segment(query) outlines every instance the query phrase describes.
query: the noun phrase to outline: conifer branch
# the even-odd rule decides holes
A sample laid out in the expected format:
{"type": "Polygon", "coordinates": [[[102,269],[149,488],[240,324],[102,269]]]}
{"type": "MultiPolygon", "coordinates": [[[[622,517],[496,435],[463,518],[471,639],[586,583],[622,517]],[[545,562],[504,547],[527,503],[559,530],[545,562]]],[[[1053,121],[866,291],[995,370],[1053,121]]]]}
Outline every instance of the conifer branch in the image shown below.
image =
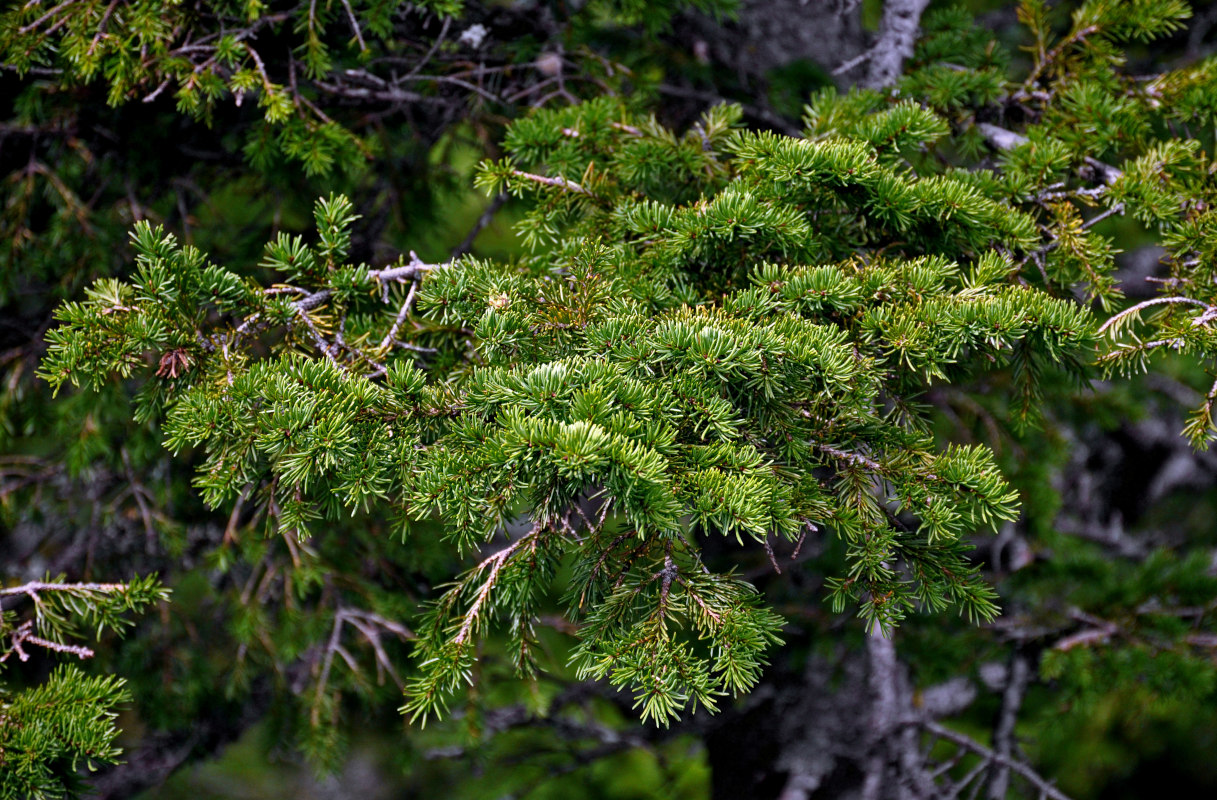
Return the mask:
{"type": "Polygon", "coordinates": [[[1021,94],[1026,95],[1030,94],[1047,69],[1056,63],[1065,52],[1071,47],[1081,43],[1101,29],[1099,25],[1089,25],[1083,27],[1075,28],[1051,50],[1036,59],[1035,63],[1030,73],[1023,83],[1021,94]]]}
{"type": "Polygon", "coordinates": [[[23,35],[31,33],[43,24],[57,15],[62,11],[74,4],[74,0],[65,0],[65,1],[51,8],[41,16],[24,26],[18,29],[18,33],[23,35]]]}
{"type": "Polygon", "coordinates": [[[838,459],[856,466],[863,466],[875,473],[880,473],[884,471],[883,466],[876,461],[868,457],[858,453],[850,453],[822,443],[817,443],[814,447],[838,459]]]}
{"type": "MultiPolygon", "coordinates": [[[[856,611],[869,627],[871,710],[869,748],[847,755],[876,800],[897,789],[927,796],[1002,795],[1018,780],[1055,797],[1017,767],[1016,721],[1033,664],[1012,662],[990,748],[958,741],[948,767],[931,769],[917,745],[931,711],[914,707],[893,646],[877,634],[916,609],[956,609],[974,621],[996,614],[995,596],[967,552],[978,535],[1015,516],[1017,496],[999,469],[1054,438],[998,425],[1006,393],[1053,424],[1057,373],[1086,381],[1098,336],[1122,333],[1099,363],[1139,368],[1156,347],[1211,361],[1217,315],[1212,273],[1217,227],[1209,154],[1191,132],[1211,122],[1212,69],[1202,64],[1149,77],[1123,75],[1121,41],[1168,32],[1188,11],[1175,1],[1085,4],[1062,39],[1028,1],[1035,60],[1022,88],[1010,82],[1005,52],[958,11],[927,15],[914,69],[897,83],[926,0],[890,0],[874,47],[837,71],[863,65],[877,90],[817,94],[808,108],[805,135],[771,111],[718,104],[685,131],[669,131],[614,97],[536,112],[510,125],[503,158],[478,176],[497,198],[447,264],[425,265],[417,255],[374,271],[351,255],[383,243],[380,222],[354,247],[354,205],[334,196],[317,204],[316,237],[277,237],[262,262],[277,282],[262,288],[247,276],[256,256],[228,270],[145,223],[132,237],[137,260],[60,310],[41,375],[92,386],[107,403],[133,397],[138,421],[199,464],[195,484],[210,507],[235,502],[221,541],[188,539],[239,615],[229,630],[257,689],[247,709],[285,702],[311,750],[331,759],[348,696],[401,677],[394,640],[411,641],[419,677],[406,680],[406,710],[426,719],[472,677],[482,652],[507,652],[522,675],[544,666],[534,626],[549,625],[569,638],[573,671],[632,693],[643,718],[664,721],[756,685],[768,654],[790,630],[741,574],[784,584],[771,536],[802,546],[816,519],[839,542],[809,565],[836,611],[856,611]],[[1094,229],[1124,213],[1164,244],[1170,290],[1097,324],[1088,300],[1117,301],[1113,243],[1094,229]],[[509,262],[460,258],[508,191],[539,200],[519,208],[526,249],[509,262]],[[473,549],[495,548],[408,628],[389,618],[431,587],[408,576],[473,549]],[[388,513],[438,532],[389,549],[380,520],[388,513]],[[962,394],[947,423],[908,400],[942,388],[962,394]],[[993,448],[942,446],[979,426],[987,426],[993,448]],[[238,523],[265,518],[282,539],[237,536],[238,523]],[[501,539],[506,519],[545,520],[512,544],[501,539]],[[1131,323],[1157,306],[1200,306],[1200,312],[1147,314],[1144,337],[1131,323]],[[746,113],[789,135],[738,129],[746,113]],[[981,138],[1001,157],[975,159],[981,138]]],[[[402,112],[427,136],[461,103],[574,101],[578,60],[544,40],[526,68],[480,48],[516,10],[496,9],[495,30],[449,39],[451,18],[428,18],[413,31],[364,2],[290,2],[277,14],[233,19],[187,3],[205,27],[184,23],[178,5],[86,0],[81,9],[27,3],[0,38],[35,27],[8,49],[58,89],[98,79],[114,99],[175,100],[203,120],[223,101],[255,97],[267,123],[251,130],[249,159],[278,173],[282,154],[317,175],[368,156],[360,131],[402,112]],[[146,6],[164,11],[140,43],[118,30],[146,6]]],[[[0,127],[32,148],[13,209],[113,241],[88,182],[119,187],[114,215],[146,216],[150,186],[81,151],[85,183],[45,156],[79,126],[34,120],[0,127]]],[[[1044,660],[1069,682],[1077,665],[1049,663],[1072,648],[1161,642],[1181,658],[1210,658],[1214,639],[1203,611],[1118,609],[1119,626],[1080,609],[1044,660]],[[1152,627],[1158,614],[1186,614],[1187,625],[1152,627]]],[[[7,667],[38,646],[71,658],[92,652],[72,640],[72,613],[99,605],[121,614],[120,593],[61,601],[62,590],[1,590],[7,667]]],[[[69,550],[92,553],[100,516],[151,529],[160,518],[134,446],[121,448],[121,515],[89,495],[94,517],[69,550]]],[[[208,720],[165,740],[146,772],[158,776],[242,726],[208,720]]],[[[1135,569],[1163,570],[1151,538],[1134,541],[1104,517],[1077,530],[1136,558],[1135,569]]],[[[90,415],[86,394],[74,399],[89,421],[73,459],[132,434],[112,413],[90,415]]],[[[64,472],[33,466],[0,489],[19,514],[25,489],[45,490],[64,472]]],[[[1216,381],[1185,429],[1196,445],[1212,438],[1216,381]]],[[[1207,592],[1207,560],[1172,564],[1168,583],[1207,592]]],[[[118,688],[67,672],[54,691],[88,688],[104,712],[118,688]]],[[[522,705],[487,715],[489,729],[537,722],[522,705]]],[[[1018,471],[1026,497],[1041,498],[1051,467],[1018,471]]],[[[21,423],[29,395],[17,380],[1,410],[21,423]]],[[[1127,597],[1164,583],[1147,571],[1123,586],[1127,597]]],[[[33,271],[21,278],[73,287],[81,277],[33,271]]],[[[349,170],[363,197],[392,183],[349,170]]],[[[555,731],[590,737],[610,753],[607,735],[546,722],[555,731]]],[[[12,242],[30,248],[39,225],[23,221],[12,242]]],[[[718,94],[662,86],[659,92],[717,102],[718,94]]],[[[178,192],[180,225],[191,238],[191,210],[178,192]]]]}
{"type": "Polygon", "coordinates": [[[81,659],[90,658],[94,655],[94,651],[90,648],[78,645],[71,645],[53,641],[38,636],[33,632],[34,620],[28,620],[9,632],[8,649],[0,657],[0,663],[5,662],[11,655],[16,654],[21,662],[27,661],[30,657],[21,646],[26,642],[37,645],[52,652],[74,655],[81,659]]]}
{"type": "Polygon", "coordinates": [[[455,645],[460,646],[466,643],[483,607],[496,584],[499,573],[508,559],[518,550],[525,545],[535,548],[537,537],[542,527],[541,523],[537,523],[529,534],[527,534],[483,561],[475,569],[475,574],[480,574],[489,566],[489,571],[484,582],[477,592],[473,602],[463,616],[461,626],[452,640],[455,645]]]}
{"type": "MultiPolygon", "coordinates": [[[[1027,137],[1010,130],[988,122],[978,122],[975,126],[989,144],[996,149],[1004,151],[1014,149],[1029,142],[1027,137]]],[[[1124,173],[1119,169],[1086,155],[1083,159],[1084,167],[1079,170],[1079,176],[1088,179],[1093,179],[1106,186],[1114,184],[1124,173]]]]}
{"type": "Polygon", "coordinates": [[[0,596],[8,596],[20,594],[26,595],[37,602],[39,593],[59,591],[73,593],[99,593],[108,594],[123,591],[128,588],[125,584],[111,583],[61,583],[42,581],[30,581],[18,586],[0,589],[0,596]]]}

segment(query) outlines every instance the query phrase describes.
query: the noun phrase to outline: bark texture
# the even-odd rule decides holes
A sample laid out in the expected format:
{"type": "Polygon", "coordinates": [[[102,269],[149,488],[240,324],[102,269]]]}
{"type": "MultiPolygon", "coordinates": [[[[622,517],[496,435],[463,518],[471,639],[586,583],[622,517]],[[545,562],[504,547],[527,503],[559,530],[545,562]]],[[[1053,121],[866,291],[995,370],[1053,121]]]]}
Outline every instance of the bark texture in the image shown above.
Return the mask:
{"type": "Polygon", "coordinates": [[[964,677],[915,693],[893,641],[876,633],[868,637],[865,649],[839,648],[832,656],[812,655],[799,672],[788,665],[774,670],[769,681],[737,709],[724,714],[704,737],[712,770],[712,796],[717,800],[745,797],[761,800],[812,800],[816,798],[867,800],[934,798],[941,796],[921,751],[925,735],[921,724],[967,709],[977,695],[977,687],[964,677]]]}
{"type": "Polygon", "coordinates": [[[860,83],[869,88],[880,88],[893,85],[902,73],[904,61],[912,55],[919,29],[921,16],[930,0],[886,0],[878,37],[869,52],[866,75],[860,83]]]}
{"type": "Polygon", "coordinates": [[[686,15],[677,23],[676,40],[688,46],[700,61],[727,66],[745,82],[763,81],[766,72],[800,61],[812,61],[833,75],[842,87],[858,84],[875,89],[893,85],[901,74],[904,62],[913,53],[922,15],[930,0],[888,0],[877,33],[868,33],[861,24],[861,0],[742,0],[738,20],[725,25],[701,15],[686,15]]]}
{"type": "Polygon", "coordinates": [[[811,61],[830,71],[842,63],[856,57],[867,48],[869,38],[861,23],[861,0],[742,0],[737,20],[725,23],[697,14],[683,15],[675,25],[675,41],[689,48],[699,60],[725,66],[746,81],[762,80],[766,72],[802,60],[811,61]]]}

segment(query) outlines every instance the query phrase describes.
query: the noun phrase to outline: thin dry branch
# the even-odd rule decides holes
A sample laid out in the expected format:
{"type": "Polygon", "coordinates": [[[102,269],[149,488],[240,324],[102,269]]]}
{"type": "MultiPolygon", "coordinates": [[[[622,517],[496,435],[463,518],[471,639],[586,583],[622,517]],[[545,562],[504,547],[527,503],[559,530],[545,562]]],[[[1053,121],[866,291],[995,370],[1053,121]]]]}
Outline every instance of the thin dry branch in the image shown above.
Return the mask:
{"type": "Polygon", "coordinates": [[[939,738],[949,741],[983,758],[982,764],[990,764],[1003,766],[1028,782],[1044,797],[1050,800],[1072,800],[1070,798],[1025,764],[1003,756],[984,746],[970,737],[952,730],[936,722],[920,722],[919,724],[928,732],[939,738]]]}

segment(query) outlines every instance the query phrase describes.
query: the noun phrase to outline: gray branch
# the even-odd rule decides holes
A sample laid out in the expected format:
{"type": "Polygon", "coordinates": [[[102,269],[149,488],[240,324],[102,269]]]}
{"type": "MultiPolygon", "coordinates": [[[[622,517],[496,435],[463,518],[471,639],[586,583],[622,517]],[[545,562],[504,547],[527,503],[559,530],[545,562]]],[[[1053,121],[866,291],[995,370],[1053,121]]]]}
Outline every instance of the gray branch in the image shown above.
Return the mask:
{"type": "Polygon", "coordinates": [[[930,0],[888,0],[885,5],[878,36],[869,53],[867,73],[860,84],[869,88],[882,88],[894,85],[902,73],[904,61],[912,55],[919,29],[920,18],[930,0]]]}
{"type": "Polygon", "coordinates": [[[871,718],[870,722],[871,752],[866,764],[864,781],[861,794],[863,800],[879,800],[883,786],[887,752],[883,746],[899,716],[899,671],[894,644],[877,626],[867,635],[867,651],[869,658],[869,687],[871,694],[871,718]]]}
{"type": "Polygon", "coordinates": [[[993,747],[996,757],[1002,760],[995,760],[988,795],[991,800],[1003,800],[1007,795],[1010,779],[1010,768],[1008,764],[1014,754],[1015,740],[1015,727],[1031,674],[1029,658],[1024,654],[1017,651],[1012,658],[1009,671],[1009,676],[1003,695],[1001,708],[993,736],[993,747]]]}
{"type": "MultiPolygon", "coordinates": [[[[989,145],[995,149],[1003,151],[1013,149],[1029,141],[1025,136],[993,124],[982,122],[975,126],[989,145]]],[[[1105,186],[1111,186],[1124,174],[1116,167],[1086,156],[1083,166],[1078,169],[1079,175],[1085,179],[1094,181],[1105,186]]]]}
{"type": "Polygon", "coordinates": [[[969,737],[937,723],[922,723],[925,730],[937,737],[953,743],[979,756],[988,762],[1006,767],[1024,779],[1039,792],[1040,797],[1050,800],[1070,800],[1070,798],[1033,770],[1024,764],[1000,755],[969,737]]]}

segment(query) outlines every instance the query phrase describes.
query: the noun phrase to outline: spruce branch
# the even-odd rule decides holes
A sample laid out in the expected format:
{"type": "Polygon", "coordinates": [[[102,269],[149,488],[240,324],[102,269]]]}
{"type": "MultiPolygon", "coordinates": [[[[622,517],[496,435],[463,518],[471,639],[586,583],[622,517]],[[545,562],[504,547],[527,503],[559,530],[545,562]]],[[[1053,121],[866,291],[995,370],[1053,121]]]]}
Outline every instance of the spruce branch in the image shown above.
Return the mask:
{"type": "Polygon", "coordinates": [[[33,633],[34,620],[28,620],[8,632],[8,649],[0,657],[0,663],[5,662],[11,655],[16,654],[21,662],[29,660],[29,654],[24,650],[22,645],[27,642],[54,652],[74,655],[81,659],[90,658],[94,655],[94,651],[87,647],[76,645],[71,645],[46,639],[38,636],[33,633]]]}
{"type": "Polygon", "coordinates": [[[520,548],[527,546],[535,550],[537,537],[541,529],[541,523],[537,523],[529,533],[482,561],[474,570],[474,575],[479,575],[489,569],[485,579],[466,612],[462,615],[461,624],[453,640],[455,645],[460,646],[466,643],[491,592],[495,587],[498,576],[506,561],[520,548]]]}
{"type": "MultiPolygon", "coordinates": [[[[1029,139],[1023,135],[989,122],[978,122],[975,126],[989,144],[999,151],[1008,151],[1029,143],[1029,139]]],[[[1093,179],[1105,186],[1112,186],[1124,173],[1116,167],[1098,160],[1090,156],[1086,156],[1082,159],[1083,167],[1079,168],[1079,176],[1085,179],[1093,179]]]]}

